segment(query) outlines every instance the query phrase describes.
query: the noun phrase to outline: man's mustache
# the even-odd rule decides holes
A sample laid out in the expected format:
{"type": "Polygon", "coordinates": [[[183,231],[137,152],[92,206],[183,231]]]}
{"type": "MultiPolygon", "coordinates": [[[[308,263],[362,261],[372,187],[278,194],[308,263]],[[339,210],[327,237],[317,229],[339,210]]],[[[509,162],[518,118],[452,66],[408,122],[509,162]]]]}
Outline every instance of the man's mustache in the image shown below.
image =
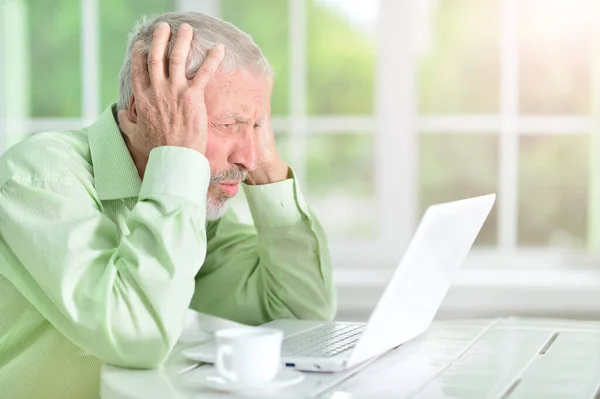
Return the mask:
{"type": "Polygon", "coordinates": [[[237,166],[231,166],[230,168],[224,171],[216,173],[211,175],[210,184],[217,184],[223,181],[232,180],[238,180],[243,181],[248,177],[248,172],[245,168],[237,166]]]}

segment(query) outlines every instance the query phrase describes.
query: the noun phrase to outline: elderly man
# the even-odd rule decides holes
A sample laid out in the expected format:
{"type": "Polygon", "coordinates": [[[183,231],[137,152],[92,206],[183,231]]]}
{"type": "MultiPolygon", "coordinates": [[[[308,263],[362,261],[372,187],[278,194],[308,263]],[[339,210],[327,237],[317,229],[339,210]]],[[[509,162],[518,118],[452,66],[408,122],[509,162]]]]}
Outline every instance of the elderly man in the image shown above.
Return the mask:
{"type": "Polygon", "coordinates": [[[135,28],[120,77],[120,99],[92,125],[80,131],[41,133],[13,147],[0,160],[0,396],[10,398],[89,398],[98,396],[101,362],[132,368],[154,368],[163,364],[181,332],[187,307],[252,325],[278,318],[330,319],[335,310],[330,263],[325,235],[303,198],[293,174],[276,149],[269,120],[272,73],[264,56],[248,35],[228,23],[197,13],[168,13],[135,28]],[[242,183],[255,225],[242,224],[227,207],[227,200],[235,196],[242,183]]]}

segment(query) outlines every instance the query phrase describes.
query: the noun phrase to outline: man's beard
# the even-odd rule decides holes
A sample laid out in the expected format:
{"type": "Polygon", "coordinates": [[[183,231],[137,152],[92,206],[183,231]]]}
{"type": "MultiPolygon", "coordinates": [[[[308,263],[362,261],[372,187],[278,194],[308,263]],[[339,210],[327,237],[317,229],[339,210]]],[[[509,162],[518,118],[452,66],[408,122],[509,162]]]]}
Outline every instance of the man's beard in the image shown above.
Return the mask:
{"type": "Polygon", "coordinates": [[[221,182],[229,180],[235,180],[244,181],[247,177],[248,171],[244,168],[233,165],[230,168],[224,171],[211,175],[209,186],[209,193],[207,196],[207,200],[206,219],[210,221],[216,220],[222,217],[227,210],[227,201],[229,198],[219,194],[220,190],[218,186],[221,182]],[[214,197],[210,195],[210,187],[215,187],[216,196],[214,197]]]}

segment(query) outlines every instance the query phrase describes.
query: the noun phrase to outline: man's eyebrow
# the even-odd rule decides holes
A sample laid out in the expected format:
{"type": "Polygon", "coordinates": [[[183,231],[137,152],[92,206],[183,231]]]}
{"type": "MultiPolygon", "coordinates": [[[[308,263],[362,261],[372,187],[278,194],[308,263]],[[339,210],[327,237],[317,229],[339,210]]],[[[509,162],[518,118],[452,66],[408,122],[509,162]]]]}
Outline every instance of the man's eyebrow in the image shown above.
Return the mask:
{"type": "Polygon", "coordinates": [[[239,116],[238,114],[234,113],[230,113],[223,116],[222,119],[227,119],[232,118],[236,120],[236,123],[244,124],[248,124],[249,122],[249,120],[247,120],[239,116]]]}
{"type": "MultiPolygon", "coordinates": [[[[223,116],[222,119],[226,119],[231,118],[235,119],[236,123],[243,124],[248,124],[251,122],[250,121],[239,116],[238,114],[234,113],[230,113],[223,116]]],[[[256,122],[257,125],[261,126],[266,122],[266,118],[264,118],[257,121],[256,122]]]]}

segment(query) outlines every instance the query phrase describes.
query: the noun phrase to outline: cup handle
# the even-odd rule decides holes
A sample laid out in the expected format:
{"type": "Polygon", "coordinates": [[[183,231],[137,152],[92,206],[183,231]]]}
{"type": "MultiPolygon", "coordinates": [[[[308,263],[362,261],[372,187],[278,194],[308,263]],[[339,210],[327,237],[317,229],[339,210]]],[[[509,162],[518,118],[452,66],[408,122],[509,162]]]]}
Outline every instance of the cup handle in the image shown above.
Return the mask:
{"type": "Polygon", "coordinates": [[[228,380],[235,382],[238,380],[236,372],[229,369],[225,366],[225,362],[226,358],[230,358],[233,352],[233,348],[229,345],[222,345],[217,348],[216,362],[217,370],[222,376],[228,380]]]}

